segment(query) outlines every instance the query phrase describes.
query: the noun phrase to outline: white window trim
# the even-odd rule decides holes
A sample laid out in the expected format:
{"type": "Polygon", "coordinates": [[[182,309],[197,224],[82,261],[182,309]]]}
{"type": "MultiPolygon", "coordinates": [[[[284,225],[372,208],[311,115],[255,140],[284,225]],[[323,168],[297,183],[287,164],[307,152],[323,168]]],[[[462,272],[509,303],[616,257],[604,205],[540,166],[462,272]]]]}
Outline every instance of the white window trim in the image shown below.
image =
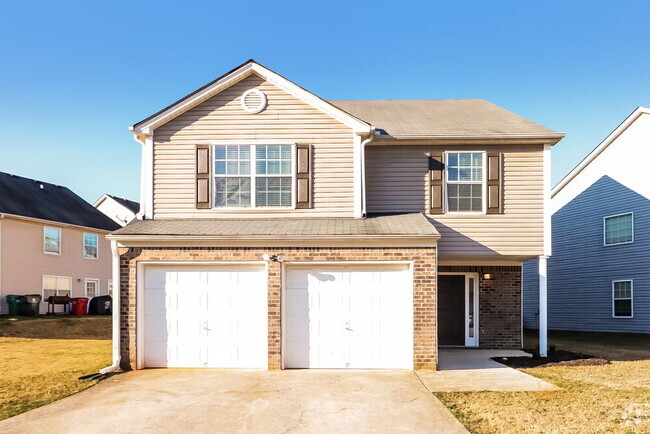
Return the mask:
{"type": "Polygon", "coordinates": [[[99,236],[100,235],[87,232],[84,232],[82,236],[82,254],[83,258],[97,260],[99,257],[99,236]],[[97,256],[95,257],[87,256],[85,252],[86,243],[85,242],[85,236],[87,235],[92,235],[96,236],[97,240],[97,246],[96,244],[97,252],[97,256]]]}
{"type": "Polygon", "coordinates": [[[297,194],[296,189],[296,171],[297,147],[295,142],[261,141],[226,141],[212,142],[212,156],[210,163],[210,171],[212,178],[212,210],[240,210],[244,211],[251,210],[257,211],[262,210],[287,210],[296,209],[297,194]],[[215,149],[219,145],[246,145],[251,146],[250,159],[251,174],[247,175],[222,175],[218,176],[214,173],[215,149]],[[292,147],[292,155],[291,174],[281,175],[256,175],[256,145],[288,145],[292,147]],[[257,207],[256,203],[255,186],[257,177],[286,177],[291,176],[291,206],[269,207],[257,207]],[[251,207],[230,206],[217,207],[215,198],[216,196],[216,181],[217,177],[238,177],[251,179],[251,207]]]}
{"type": "Polygon", "coordinates": [[[624,213],[613,215],[603,217],[603,246],[608,247],[621,245],[630,244],[634,242],[634,215],[632,211],[624,213]],[[608,244],[606,234],[606,221],[610,218],[626,216],[630,214],[632,222],[632,240],[626,242],[612,243],[608,244]]]}
{"type": "Polygon", "coordinates": [[[634,317],[634,296],[633,279],[624,279],[622,280],[618,280],[612,281],[612,318],[618,318],[628,319],[634,317]],[[630,300],[631,304],[631,316],[621,316],[615,314],[615,300],[630,300]],[[630,282],[630,298],[615,298],[615,283],[619,282],[630,282]]]}
{"type": "Polygon", "coordinates": [[[88,294],[88,290],[87,285],[88,282],[95,282],[96,284],[96,293],[94,297],[96,297],[100,295],[100,279],[92,278],[85,278],[84,281],[84,293],[86,298],[91,298],[88,294]]]}
{"type": "Polygon", "coordinates": [[[61,228],[59,228],[52,226],[44,226],[43,229],[43,251],[45,254],[52,255],[56,255],[58,256],[62,254],[62,233],[61,228]],[[57,254],[57,252],[53,252],[47,251],[45,247],[46,243],[46,229],[48,228],[54,229],[58,230],[59,234],[59,250],[57,254]]]}
{"type": "MultiPolygon", "coordinates": [[[[42,275],[42,303],[43,303],[47,304],[48,302],[44,294],[44,292],[46,288],[44,286],[45,278],[49,277],[52,278],[62,278],[69,279],[70,283],[70,295],[68,296],[72,297],[72,279],[70,276],[48,275],[42,275]]],[[[56,290],[58,296],[58,289],[59,291],[58,287],[56,290]]]]}
{"type": "MultiPolygon", "coordinates": [[[[445,200],[444,205],[445,214],[452,215],[482,215],[487,213],[487,202],[486,198],[487,192],[487,175],[486,171],[487,167],[487,151],[457,150],[444,151],[444,182],[445,200]],[[448,188],[449,183],[448,174],[448,156],[453,153],[478,153],[482,154],[482,211],[449,211],[448,202],[449,198],[448,193],[449,189],[448,188]]],[[[453,184],[477,184],[477,181],[452,181],[453,184]]]]}

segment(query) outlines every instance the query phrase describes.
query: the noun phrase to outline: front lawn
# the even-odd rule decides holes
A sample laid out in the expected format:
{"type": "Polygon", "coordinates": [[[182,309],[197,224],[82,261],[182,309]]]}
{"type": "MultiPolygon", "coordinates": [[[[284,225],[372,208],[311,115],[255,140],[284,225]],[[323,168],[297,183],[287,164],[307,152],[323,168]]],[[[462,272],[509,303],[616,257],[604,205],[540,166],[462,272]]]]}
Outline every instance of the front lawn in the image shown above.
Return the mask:
{"type": "Polygon", "coordinates": [[[81,381],[76,378],[84,375],[94,373],[111,363],[111,317],[71,317],[65,317],[32,319],[24,318],[13,320],[6,317],[0,317],[0,395],[0,420],[5,419],[70,395],[94,385],[97,381],[81,381]]]}
{"type": "MultiPolygon", "coordinates": [[[[435,394],[460,420],[472,433],[549,433],[650,432],[650,337],[642,335],[613,335],[597,333],[565,333],[550,333],[549,343],[559,349],[584,353],[612,360],[612,364],[597,366],[543,367],[521,370],[560,387],[559,391],[533,392],[487,392],[439,393],[435,394]]],[[[526,346],[530,347],[536,343],[534,335],[527,335],[526,346]]]]}

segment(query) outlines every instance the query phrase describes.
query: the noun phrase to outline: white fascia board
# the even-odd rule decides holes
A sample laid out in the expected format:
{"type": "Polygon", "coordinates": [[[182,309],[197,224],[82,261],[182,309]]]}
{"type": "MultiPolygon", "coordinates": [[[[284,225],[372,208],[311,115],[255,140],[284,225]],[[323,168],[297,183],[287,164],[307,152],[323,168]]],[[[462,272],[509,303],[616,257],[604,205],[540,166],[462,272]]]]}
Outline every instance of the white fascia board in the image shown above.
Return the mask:
{"type": "Polygon", "coordinates": [[[352,128],[355,134],[366,135],[370,133],[371,126],[318,97],[281,76],[254,62],[250,62],[188,98],[178,103],[151,119],[139,125],[130,127],[131,131],[135,134],[152,134],[155,128],[169,121],[228,87],[245,78],[254,72],[258,74],[271,83],[290,94],[352,128]]]}
{"type": "Polygon", "coordinates": [[[110,198],[109,197],[107,194],[103,194],[93,205],[93,207],[97,208],[102,203],[106,200],[110,198]]]}
{"type": "Polygon", "coordinates": [[[569,183],[586,167],[595,159],[617,138],[643,114],[650,114],[650,108],[646,107],[639,107],[632,113],[589,154],[551,190],[551,196],[552,198],[569,183]]]}

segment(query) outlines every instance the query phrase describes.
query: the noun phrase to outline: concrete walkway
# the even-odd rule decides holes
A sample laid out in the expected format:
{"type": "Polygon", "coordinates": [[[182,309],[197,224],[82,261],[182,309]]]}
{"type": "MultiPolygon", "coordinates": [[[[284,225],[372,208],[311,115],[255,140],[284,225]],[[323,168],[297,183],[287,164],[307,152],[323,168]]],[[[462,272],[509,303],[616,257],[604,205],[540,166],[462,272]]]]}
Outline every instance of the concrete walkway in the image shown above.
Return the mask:
{"type": "Polygon", "coordinates": [[[427,388],[433,392],[493,391],[505,391],[509,392],[522,391],[558,390],[556,386],[524,373],[491,360],[492,357],[504,357],[531,356],[523,351],[493,350],[441,350],[439,356],[439,370],[435,372],[419,372],[418,375],[427,388]]]}
{"type": "Polygon", "coordinates": [[[465,429],[454,417],[422,384],[412,371],[356,371],[290,370],[277,372],[233,370],[163,369],[132,372],[116,375],[83,392],[4,421],[0,423],[0,433],[41,433],[46,432],[69,433],[189,432],[252,433],[400,433],[467,433],[465,429]]]}

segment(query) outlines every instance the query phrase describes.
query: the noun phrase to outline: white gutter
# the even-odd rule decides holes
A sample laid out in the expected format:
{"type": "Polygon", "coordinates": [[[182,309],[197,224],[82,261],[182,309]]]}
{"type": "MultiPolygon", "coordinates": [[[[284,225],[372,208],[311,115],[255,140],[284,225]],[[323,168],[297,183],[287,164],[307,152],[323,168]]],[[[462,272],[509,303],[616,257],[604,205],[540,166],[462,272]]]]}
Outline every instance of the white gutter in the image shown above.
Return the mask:
{"type": "Polygon", "coordinates": [[[366,167],[365,150],[365,146],[374,139],[375,132],[375,128],[372,126],[369,137],[361,142],[361,192],[361,207],[362,205],[361,213],[363,218],[367,217],[366,200],[366,167]]]}
{"type": "Polygon", "coordinates": [[[120,297],[121,293],[120,276],[120,260],[117,242],[111,239],[112,265],[113,297],[112,302],[112,354],[113,362],[110,366],[100,369],[100,374],[106,374],[119,370],[121,357],[120,352],[120,297]]]}

